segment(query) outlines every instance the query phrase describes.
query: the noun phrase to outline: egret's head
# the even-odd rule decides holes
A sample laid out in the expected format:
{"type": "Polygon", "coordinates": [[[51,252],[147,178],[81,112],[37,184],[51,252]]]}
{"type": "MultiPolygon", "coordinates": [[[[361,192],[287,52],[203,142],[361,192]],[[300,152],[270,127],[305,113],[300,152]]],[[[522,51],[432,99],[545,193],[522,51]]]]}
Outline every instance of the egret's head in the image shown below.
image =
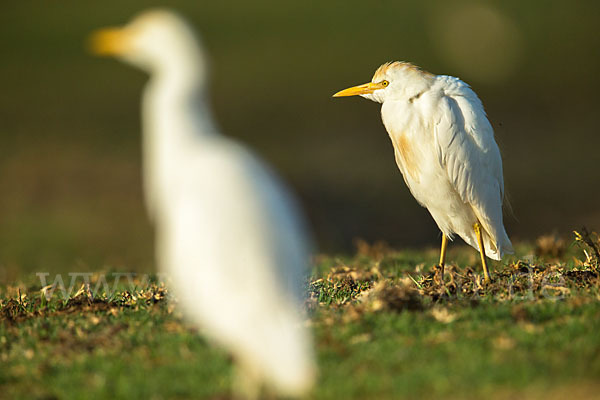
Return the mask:
{"type": "Polygon", "coordinates": [[[188,64],[192,61],[196,62],[202,59],[194,33],[185,21],[175,13],[165,10],[154,10],[144,12],[135,18],[125,26],[107,28],[94,32],[90,39],[90,48],[93,53],[103,56],[114,56],[126,62],[149,72],[160,71],[179,64],[188,64]]]}
{"type": "Polygon", "coordinates": [[[430,85],[433,75],[410,63],[396,61],[386,63],[380,66],[376,71],[371,82],[346,89],[335,93],[332,97],[342,97],[359,95],[370,100],[381,103],[389,99],[400,99],[406,97],[410,97],[413,92],[420,90],[425,85],[430,85]]]}

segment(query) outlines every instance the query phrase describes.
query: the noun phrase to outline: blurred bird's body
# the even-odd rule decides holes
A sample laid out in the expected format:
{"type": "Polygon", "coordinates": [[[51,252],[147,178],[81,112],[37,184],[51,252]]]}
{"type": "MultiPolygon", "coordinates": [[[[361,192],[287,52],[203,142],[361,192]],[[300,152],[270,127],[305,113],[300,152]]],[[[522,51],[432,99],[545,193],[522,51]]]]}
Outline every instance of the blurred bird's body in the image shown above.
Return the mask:
{"type": "Polygon", "coordinates": [[[315,370],[309,334],[303,326],[300,303],[300,286],[308,258],[307,236],[293,200],[285,188],[266,166],[245,147],[220,135],[212,121],[206,97],[205,61],[201,49],[188,25],[169,11],[145,12],[125,27],[100,31],[95,37],[94,46],[97,53],[115,55],[125,61],[148,71],[151,77],[143,97],[143,138],[145,195],[149,213],[155,223],[158,264],[171,278],[185,315],[200,326],[204,333],[231,352],[241,371],[239,384],[245,396],[256,397],[263,383],[276,393],[287,396],[301,396],[311,388],[315,370]]]}
{"type": "Polygon", "coordinates": [[[370,83],[350,88],[336,93],[335,97],[358,95],[382,104],[381,113],[382,119],[394,147],[396,162],[410,191],[418,202],[428,209],[443,234],[441,261],[442,268],[445,261],[446,238],[453,238],[456,233],[470,245],[481,250],[486,279],[489,280],[484,254],[497,261],[506,253],[512,252],[512,246],[503,225],[502,214],[504,187],[501,156],[492,129],[479,99],[469,86],[457,78],[430,74],[409,63],[395,62],[382,65],[376,72],[370,83]]]}

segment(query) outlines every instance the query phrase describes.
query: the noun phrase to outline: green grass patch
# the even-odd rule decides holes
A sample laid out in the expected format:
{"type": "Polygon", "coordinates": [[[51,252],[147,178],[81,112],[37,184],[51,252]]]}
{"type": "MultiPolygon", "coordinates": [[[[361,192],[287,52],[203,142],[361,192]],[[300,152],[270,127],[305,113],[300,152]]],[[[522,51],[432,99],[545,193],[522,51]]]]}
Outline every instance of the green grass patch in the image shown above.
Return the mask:
{"type": "MultiPolygon", "coordinates": [[[[599,389],[600,367],[600,315],[597,238],[585,232],[576,241],[581,246],[569,247],[556,241],[520,247],[527,254],[538,254],[534,259],[523,254],[493,266],[492,284],[483,283],[478,265],[468,262],[448,265],[442,278],[440,269],[434,267],[436,251],[395,251],[382,246],[359,243],[357,255],[336,257],[318,256],[307,286],[308,322],[315,336],[320,374],[312,399],[513,398],[593,398],[599,389]]],[[[0,287],[0,398],[106,399],[110,398],[155,399],[230,398],[232,363],[227,353],[207,343],[195,328],[183,321],[174,299],[156,277],[123,278],[116,286],[102,285],[100,274],[75,282],[66,297],[57,287],[47,299],[54,278],[49,275],[45,289],[34,279],[0,287]]],[[[472,248],[454,248],[451,259],[471,260],[472,248]]]]}

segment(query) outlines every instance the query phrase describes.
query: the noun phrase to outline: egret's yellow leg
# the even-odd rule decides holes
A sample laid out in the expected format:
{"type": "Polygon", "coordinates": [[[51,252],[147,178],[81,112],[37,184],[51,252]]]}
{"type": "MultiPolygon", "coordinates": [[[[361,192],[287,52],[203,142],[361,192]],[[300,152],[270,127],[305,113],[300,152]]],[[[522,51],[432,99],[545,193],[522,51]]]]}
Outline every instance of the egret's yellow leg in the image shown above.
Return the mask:
{"type": "Polygon", "coordinates": [[[444,273],[445,261],[447,245],[447,237],[443,232],[442,235],[442,241],[440,255],[440,259],[439,264],[441,268],[442,276],[443,278],[444,273]]]}
{"type": "Polygon", "coordinates": [[[489,282],[491,281],[488,268],[483,241],[483,238],[481,230],[481,226],[478,222],[474,224],[474,230],[476,234],[479,247],[482,264],[484,275],[485,282],[489,282]]]}

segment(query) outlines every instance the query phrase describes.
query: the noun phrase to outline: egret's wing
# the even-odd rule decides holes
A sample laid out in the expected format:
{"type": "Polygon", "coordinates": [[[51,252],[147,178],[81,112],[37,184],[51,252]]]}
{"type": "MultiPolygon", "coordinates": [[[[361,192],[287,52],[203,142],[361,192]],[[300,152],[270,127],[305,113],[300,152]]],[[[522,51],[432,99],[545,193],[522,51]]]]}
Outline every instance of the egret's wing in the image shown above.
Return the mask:
{"type": "Polygon", "coordinates": [[[480,202],[480,186],[497,186],[499,196],[503,197],[504,190],[502,170],[502,162],[499,150],[494,138],[493,130],[487,118],[480,100],[469,86],[456,78],[448,79],[446,94],[441,100],[435,127],[435,135],[438,147],[438,154],[441,164],[445,166],[449,177],[463,200],[472,204],[480,202]]]}
{"type": "Polygon", "coordinates": [[[468,85],[456,78],[448,77],[438,77],[442,82],[445,94],[440,100],[435,127],[435,132],[439,161],[445,169],[452,184],[464,202],[470,204],[484,228],[492,238],[497,239],[503,233],[502,214],[502,205],[504,190],[501,155],[494,138],[493,130],[487,118],[481,102],[468,85]]]}

